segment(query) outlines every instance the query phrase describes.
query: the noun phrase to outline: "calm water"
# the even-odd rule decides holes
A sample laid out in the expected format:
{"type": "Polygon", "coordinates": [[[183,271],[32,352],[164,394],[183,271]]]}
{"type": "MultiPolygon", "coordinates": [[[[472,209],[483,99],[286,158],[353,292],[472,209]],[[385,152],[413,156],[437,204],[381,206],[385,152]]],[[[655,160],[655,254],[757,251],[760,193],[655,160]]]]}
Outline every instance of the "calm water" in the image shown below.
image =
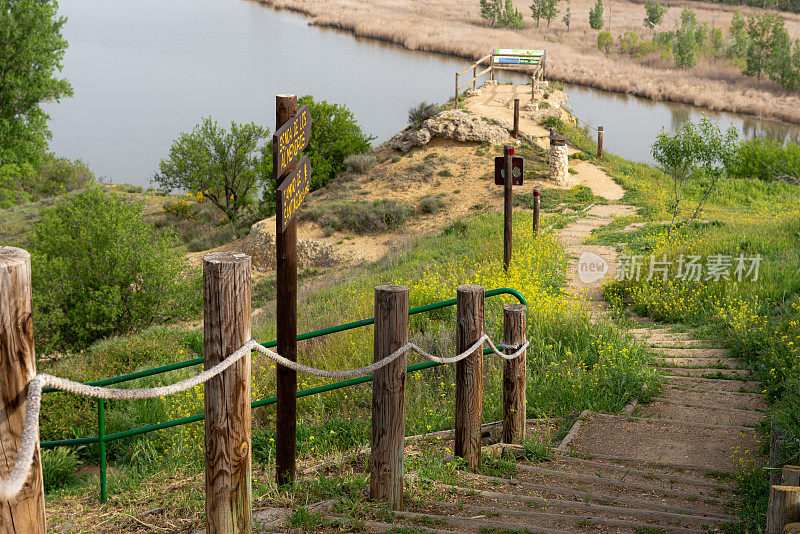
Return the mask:
{"type": "MultiPolygon", "coordinates": [[[[243,0],[141,0],[126,3],[103,0],[60,0],[60,11],[69,18],[64,31],[70,45],[64,60],[64,75],[74,85],[75,97],[48,106],[53,134],[51,149],[61,155],[85,160],[98,175],[112,181],[146,185],[175,137],[209,115],[221,123],[252,121],[274,127],[274,94],[291,92],[345,104],[352,110],[364,130],[383,142],[406,125],[408,108],[422,100],[442,102],[451,97],[453,73],[466,67],[466,61],[438,55],[410,52],[391,45],[356,39],[344,32],[308,27],[305,18],[294,14],[277,12],[243,0]]],[[[662,126],[670,129],[698,113],[688,106],[659,103],[578,87],[569,87],[570,103],[582,119],[606,126],[606,150],[647,162],[650,142],[662,126]]],[[[717,116],[724,122],[731,121],[743,132],[781,138],[800,138],[800,128],[722,114],[717,116]]]]}

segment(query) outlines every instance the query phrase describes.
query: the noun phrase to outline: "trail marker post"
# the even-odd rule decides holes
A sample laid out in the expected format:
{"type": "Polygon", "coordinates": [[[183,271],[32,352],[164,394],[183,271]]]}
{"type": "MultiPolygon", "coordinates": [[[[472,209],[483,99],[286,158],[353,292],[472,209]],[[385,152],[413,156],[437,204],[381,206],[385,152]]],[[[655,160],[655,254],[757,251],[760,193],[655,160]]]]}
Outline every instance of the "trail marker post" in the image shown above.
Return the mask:
{"type": "Polygon", "coordinates": [[[540,205],[540,192],[539,187],[535,188],[533,193],[534,197],[533,208],[533,236],[537,238],[539,231],[540,205]]]}
{"type": "Polygon", "coordinates": [[[512,157],[514,153],[514,148],[508,145],[504,145],[504,168],[505,172],[504,191],[504,268],[507,272],[511,261],[512,249],[512,214],[513,206],[512,187],[513,183],[512,174],[512,157]]]}
{"type": "Polygon", "coordinates": [[[604,126],[598,126],[597,131],[597,155],[598,159],[602,159],[603,153],[603,148],[604,126]]]}
{"type": "MultiPolygon", "coordinates": [[[[0,247],[0,478],[8,477],[12,468],[18,460],[18,451],[23,431],[27,402],[28,384],[36,375],[32,306],[31,261],[29,252],[15,247],[0,247]]],[[[42,469],[37,434],[37,441],[30,473],[20,492],[12,500],[0,502],[0,532],[12,534],[46,534],[45,506],[42,469]]]]}
{"type": "MultiPolygon", "coordinates": [[[[296,166],[296,158],[308,144],[311,130],[311,115],[307,106],[297,109],[297,95],[276,95],[276,129],[273,139],[273,172],[276,184],[277,327],[277,348],[280,355],[292,361],[297,361],[297,256],[296,213],[309,191],[310,166],[307,157],[303,157],[296,166]]],[[[279,365],[277,371],[276,444],[276,480],[279,486],[293,483],[295,478],[296,438],[296,405],[297,377],[296,372],[279,365]]]]}
{"type": "Polygon", "coordinates": [[[514,98],[513,127],[513,136],[516,140],[519,136],[519,106],[520,102],[519,98],[514,98]]]}

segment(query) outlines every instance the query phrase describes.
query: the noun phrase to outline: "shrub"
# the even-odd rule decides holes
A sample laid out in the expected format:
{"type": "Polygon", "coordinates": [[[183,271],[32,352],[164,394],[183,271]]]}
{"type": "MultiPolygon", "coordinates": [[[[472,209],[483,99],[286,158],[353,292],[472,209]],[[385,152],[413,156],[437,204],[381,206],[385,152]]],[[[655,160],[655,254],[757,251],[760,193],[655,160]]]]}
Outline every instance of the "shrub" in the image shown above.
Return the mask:
{"type": "Polygon", "coordinates": [[[601,30],[604,24],[603,17],[604,8],[603,7],[602,0],[597,0],[597,1],[594,7],[590,9],[589,15],[589,19],[590,27],[595,30],[601,30]]]}
{"type": "MultiPolygon", "coordinates": [[[[311,113],[312,121],[311,134],[308,147],[304,150],[309,159],[313,170],[311,176],[311,191],[321,188],[337,175],[346,169],[345,158],[351,154],[363,153],[370,150],[370,143],[374,138],[363,133],[352,113],[346,106],[324,101],[315,102],[311,96],[305,95],[298,100],[298,106],[308,105],[311,113]]],[[[272,182],[271,177],[267,183],[272,182]]]]}
{"type": "Polygon", "coordinates": [[[66,158],[60,158],[48,153],[39,169],[29,164],[8,164],[0,166],[0,207],[5,208],[56,195],[71,192],[85,187],[95,182],[95,176],[81,160],[72,161],[66,158]]]}
{"type": "Polygon", "coordinates": [[[777,180],[800,184],[800,145],[792,144],[783,145],[774,141],[757,139],[740,143],[732,162],[726,169],[730,177],[753,178],[765,181],[773,181],[777,180]]]}
{"type": "Polygon", "coordinates": [[[173,250],[175,239],[173,233],[160,234],[143,220],[141,204],[128,202],[120,196],[95,187],[84,192],[62,199],[52,208],[45,211],[33,230],[32,248],[34,301],[37,315],[37,345],[40,339],[45,346],[83,348],[98,339],[117,333],[124,333],[149,324],[175,317],[184,299],[181,272],[183,264],[178,252],[173,250]]]}
{"type": "Polygon", "coordinates": [[[428,103],[423,101],[410,109],[408,113],[408,123],[417,127],[417,128],[421,127],[424,121],[439,114],[441,110],[437,104],[428,103]]]}
{"type": "Polygon", "coordinates": [[[634,32],[629,30],[625,32],[623,36],[619,36],[618,40],[620,48],[620,52],[624,54],[630,55],[634,55],[638,53],[639,49],[639,39],[638,35],[634,32]]]}
{"type": "Polygon", "coordinates": [[[597,45],[598,49],[608,54],[613,46],[613,38],[610,32],[604,30],[599,33],[597,39],[597,45]]]}
{"type": "Polygon", "coordinates": [[[367,152],[361,153],[351,154],[345,157],[344,161],[347,171],[359,174],[363,173],[371,168],[376,164],[377,160],[376,156],[374,154],[367,152]]]}
{"type": "Polygon", "coordinates": [[[417,209],[419,213],[426,214],[432,214],[442,210],[446,205],[444,199],[438,195],[427,195],[420,200],[417,209]]]}
{"type": "Polygon", "coordinates": [[[392,199],[383,199],[370,202],[353,202],[349,201],[318,205],[310,208],[301,214],[302,219],[316,221],[329,235],[335,231],[350,230],[360,234],[377,233],[401,227],[409,217],[411,210],[406,203],[392,199]]]}
{"type": "Polygon", "coordinates": [[[44,491],[49,492],[60,488],[75,478],[74,474],[80,465],[80,462],[75,451],[67,447],[56,447],[52,449],[41,449],[41,458],[43,477],[44,491]]]}

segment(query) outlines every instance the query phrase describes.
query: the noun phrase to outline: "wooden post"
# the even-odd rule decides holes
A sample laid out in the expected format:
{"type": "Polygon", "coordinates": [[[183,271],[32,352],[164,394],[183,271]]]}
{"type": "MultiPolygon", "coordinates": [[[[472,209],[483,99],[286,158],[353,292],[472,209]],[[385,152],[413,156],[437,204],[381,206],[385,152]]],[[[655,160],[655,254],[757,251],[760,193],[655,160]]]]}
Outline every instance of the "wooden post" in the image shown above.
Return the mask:
{"type": "Polygon", "coordinates": [[[515,139],[519,137],[519,98],[515,98],[514,101],[513,129],[513,136],[515,139]]]}
{"type": "Polygon", "coordinates": [[[540,207],[540,191],[538,187],[536,187],[533,192],[534,196],[533,211],[533,236],[537,238],[539,231],[540,207]]]}
{"type": "Polygon", "coordinates": [[[785,465],[782,469],[782,486],[800,486],[800,466],[789,465],[785,465]]]}
{"type": "Polygon", "coordinates": [[[459,85],[459,75],[460,74],[456,73],[455,80],[455,105],[454,109],[458,111],[459,99],[458,89],[459,85]]]}
{"type": "MultiPolygon", "coordinates": [[[[251,503],[251,363],[249,352],[221,374],[205,383],[205,435],[206,505],[207,533],[212,534],[249,534],[252,530],[251,503]]],[[[234,352],[251,339],[251,291],[250,287],[251,257],[243,254],[228,252],[207,254],[203,260],[204,296],[204,369],[209,369],[234,352]]]]}
{"type": "Polygon", "coordinates": [[[780,469],[783,467],[783,460],[785,445],[786,444],[785,433],[778,425],[774,415],[771,421],[770,436],[769,459],[769,467],[773,468],[769,473],[769,485],[780,485],[782,473],[780,469]]]}
{"type": "Polygon", "coordinates": [[[534,102],[535,100],[535,75],[531,75],[531,101],[534,102]]]}
{"type": "MultiPolygon", "coordinates": [[[[503,371],[503,419],[502,442],[521,444],[525,438],[526,414],[526,353],[524,352],[513,360],[505,360],[503,371]]],[[[503,320],[504,330],[503,341],[506,346],[520,346],[525,343],[527,326],[526,312],[527,308],[521,304],[511,304],[503,307],[503,320]]],[[[518,349],[506,348],[506,353],[511,354],[518,349]]]]}
{"type": "MultiPolygon", "coordinates": [[[[401,509],[403,504],[403,482],[404,464],[403,456],[405,433],[405,391],[407,358],[404,353],[392,363],[376,371],[373,378],[372,429],[372,446],[370,460],[370,497],[375,500],[389,503],[393,509],[401,509]]],[[[408,342],[409,305],[409,289],[403,286],[386,285],[375,287],[374,361],[383,360],[408,342]]]]}
{"type": "MultiPolygon", "coordinates": [[[[32,310],[31,261],[29,252],[15,247],[0,247],[0,478],[7,478],[16,461],[20,438],[22,434],[27,404],[28,383],[36,374],[32,310]]],[[[0,502],[0,532],[19,534],[42,534],[46,533],[44,495],[40,452],[37,440],[30,474],[20,492],[10,501],[0,502]]]]}
{"type": "MultiPolygon", "coordinates": [[[[474,471],[480,468],[481,452],[481,429],[483,390],[483,358],[482,347],[475,350],[473,354],[456,363],[455,441],[454,453],[465,460],[468,468],[474,471]]],[[[459,355],[475,343],[483,335],[484,321],[484,303],[485,291],[483,287],[476,285],[462,285],[457,288],[456,335],[456,350],[459,355]]]]}
{"type": "Polygon", "coordinates": [[[787,486],[773,485],[770,489],[769,501],[767,515],[766,534],[783,534],[785,525],[800,521],[800,487],[794,486],[787,486]]]}
{"type": "Polygon", "coordinates": [[[477,63],[473,68],[473,91],[476,91],[477,75],[477,63]]]}
{"type": "MultiPolygon", "coordinates": [[[[295,217],[282,232],[279,228],[276,235],[277,277],[277,348],[280,355],[292,361],[297,360],[297,260],[296,221],[295,217]]],[[[278,364],[276,374],[277,405],[276,410],[276,480],[279,486],[293,484],[295,476],[296,440],[296,405],[297,377],[296,372],[278,364]]],[[[293,117],[297,112],[297,95],[276,95],[276,130],[293,117]]],[[[276,176],[276,189],[282,180],[281,176],[276,176]]],[[[287,174],[293,170],[294,163],[286,170],[287,174]]],[[[273,168],[278,169],[277,161],[273,161],[273,168]]],[[[273,155],[277,158],[277,150],[273,155]]]]}
{"type": "Polygon", "coordinates": [[[597,137],[597,155],[598,159],[602,159],[603,153],[603,146],[604,126],[598,126],[597,137]]]}
{"type": "Polygon", "coordinates": [[[512,172],[512,160],[513,148],[508,145],[504,145],[504,171],[505,175],[504,186],[504,269],[508,270],[511,260],[512,248],[513,201],[512,192],[513,177],[512,172]]]}

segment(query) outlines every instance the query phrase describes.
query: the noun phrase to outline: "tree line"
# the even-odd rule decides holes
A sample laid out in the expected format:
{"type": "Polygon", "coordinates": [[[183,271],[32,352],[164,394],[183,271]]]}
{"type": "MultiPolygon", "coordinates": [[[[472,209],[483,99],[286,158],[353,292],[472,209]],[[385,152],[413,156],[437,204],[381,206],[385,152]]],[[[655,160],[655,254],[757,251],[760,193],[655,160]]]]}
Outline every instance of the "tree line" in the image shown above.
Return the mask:
{"type": "MultiPolygon", "coordinates": [[[[647,39],[631,30],[615,37],[605,27],[603,0],[597,0],[588,15],[589,27],[598,31],[597,48],[607,54],[616,51],[622,54],[639,57],[658,53],[664,60],[673,61],[677,68],[692,68],[700,56],[728,60],[742,69],[742,74],[760,80],[767,78],[778,83],[787,91],[800,90],[800,39],[791,39],[785,26],[785,20],[780,13],[765,11],[745,16],[737,9],[727,34],[720,28],[709,29],[708,24],[699,22],[693,9],[684,8],[674,30],[660,27],[668,10],[659,0],[648,0],[644,6],[643,26],[652,33],[647,39]]],[[[481,15],[494,27],[522,28],[523,16],[510,0],[480,0],[481,15]]],[[[562,20],[568,32],[572,17],[569,0],[533,0],[529,7],[538,28],[543,20],[548,26],[560,15],[560,3],[566,3],[562,20]]]]}

